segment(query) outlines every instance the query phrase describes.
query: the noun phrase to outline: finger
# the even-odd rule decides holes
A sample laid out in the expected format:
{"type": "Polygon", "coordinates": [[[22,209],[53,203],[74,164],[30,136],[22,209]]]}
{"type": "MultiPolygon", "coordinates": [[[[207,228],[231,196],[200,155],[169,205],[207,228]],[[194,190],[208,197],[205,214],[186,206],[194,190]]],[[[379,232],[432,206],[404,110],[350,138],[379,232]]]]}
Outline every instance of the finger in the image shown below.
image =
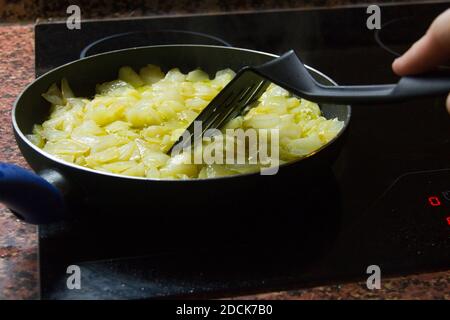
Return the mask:
{"type": "Polygon", "coordinates": [[[447,110],[450,115],[450,94],[449,94],[446,101],[447,110]]]}
{"type": "Polygon", "coordinates": [[[399,75],[405,75],[421,73],[432,69],[442,63],[447,59],[448,55],[445,51],[442,50],[431,35],[427,33],[428,34],[424,36],[418,41],[401,57],[395,60],[392,67],[395,73],[399,75]]]}
{"type": "Polygon", "coordinates": [[[441,64],[443,64],[450,59],[450,9],[440,15],[432,24],[425,35],[419,40],[402,56],[394,61],[393,66],[392,65],[394,72],[400,75],[416,74],[431,70],[441,64]]]}

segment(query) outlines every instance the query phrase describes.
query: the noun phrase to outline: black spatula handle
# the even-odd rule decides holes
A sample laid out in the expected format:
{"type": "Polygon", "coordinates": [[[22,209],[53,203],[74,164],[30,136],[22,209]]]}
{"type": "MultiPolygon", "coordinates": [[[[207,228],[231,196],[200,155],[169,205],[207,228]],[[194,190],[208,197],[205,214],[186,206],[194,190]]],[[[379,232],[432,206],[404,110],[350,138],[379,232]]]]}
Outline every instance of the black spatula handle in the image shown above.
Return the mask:
{"type": "Polygon", "coordinates": [[[325,86],[320,84],[311,76],[306,68],[292,49],[291,51],[263,65],[250,68],[255,72],[288,90],[298,96],[315,102],[349,104],[369,104],[404,101],[419,97],[444,95],[450,93],[450,72],[445,72],[416,76],[412,76],[402,77],[397,84],[370,85],[358,86],[325,86]]]}

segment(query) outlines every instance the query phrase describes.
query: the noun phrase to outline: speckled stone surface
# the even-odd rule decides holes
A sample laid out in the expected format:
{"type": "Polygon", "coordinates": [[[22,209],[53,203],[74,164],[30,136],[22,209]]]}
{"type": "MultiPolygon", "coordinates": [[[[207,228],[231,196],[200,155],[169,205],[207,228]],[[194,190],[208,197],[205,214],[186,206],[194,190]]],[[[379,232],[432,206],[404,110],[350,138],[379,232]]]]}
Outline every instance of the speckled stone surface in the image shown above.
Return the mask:
{"type": "MultiPolygon", "coordinates": [[[[26,165],[15,143],[10,122],[10,113],[14,100],[27,83],[33,80],[34,72],[33,29],[32,25],[10,25],[0,27],[0,96],[0,162],[12,162],[22,165],[26,165]]],[[[38,297],[37,254],[37,239],[36,228],[16,220],[4,206],[0,205],[0,299],[34,299],[38,297]]],[[[284,292],[270,293],[244,297],[254,299],[450,299],[450,271],[417,275],[382,280],[382,290],[368,290],[363,283],[328,286],[284,292]]]]}
{"type": "MultiPolygon", "coordinates": [[[[183,0],[140,0],[136,1],[130,0],[119,1],[107,0],[94,1],[84,0],[73,0],[69,1],[49,0],[44,1],[34,0],[0,0],[0,21],[14,21],[44,19],[58,19],[67,16],[66,10],[69,5],[76,4],[81,8],[82,17],[86,19],[107,17],[121,17],[150,16],[160,14],[210,13],[231,11],[238,10],[242,11],[259,9],[260,10],[293,8],[310,7],[325,7],[346,5],[384,3],[419,2],[412,0],[380,0],[376,1],[368,0],[205,0],[201,1],[183,0]]],[[[421,0],[420,2],[434,1],[432,0],[421,0]]]]}
{"type": "MultiPolygon", "coordinates": [[[[34,75],[33,29],[31,25],[23,26],[0,27],[0,81],[1,85],[0,92],[0,162],[10,162],[22,165],[26,165],[17,147],[13,136],[10,118],[10,113],[14,100],[27,83],[32,82],[34,75]]],[[[33,299],[38,297],[37,264],[37,240],[36,227],[21,222],[14,218],[4,206],[0,204],[0,299],[33,299]]]]}
{"type": "Polygon", "coordinates": [[[278,292],[249,296],[242,296],[233,299],[283,300],[345,300],[368,299],[389,299],[394,300],[417,299],[423,300],[442,299],[450,299],[450,271],[445,272],[431,273],[386,279],[382,279],[380,290],[368,290],[365,283],[354,283],[339,285],[317,287],[307,289],[278,292]]]}

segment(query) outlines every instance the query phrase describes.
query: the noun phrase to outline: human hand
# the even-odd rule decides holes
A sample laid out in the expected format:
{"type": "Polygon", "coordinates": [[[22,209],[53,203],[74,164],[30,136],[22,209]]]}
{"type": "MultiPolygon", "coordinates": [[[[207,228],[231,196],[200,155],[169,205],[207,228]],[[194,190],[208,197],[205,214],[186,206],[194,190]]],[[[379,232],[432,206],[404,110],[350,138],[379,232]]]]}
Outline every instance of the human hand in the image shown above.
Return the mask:
{"type": "MultiPolygon", "coordinates": [[[[424,36],[420,39],[406,52],[400,57],[393,62],[392,67],[395,73],[401,76],[416,74],[429,71],[450,60],[450,9],[448,9],[437,17],[433,22],[424,36]]],[[[446,102],[448,112],[450,113],[450,93],[446,102]]]]}

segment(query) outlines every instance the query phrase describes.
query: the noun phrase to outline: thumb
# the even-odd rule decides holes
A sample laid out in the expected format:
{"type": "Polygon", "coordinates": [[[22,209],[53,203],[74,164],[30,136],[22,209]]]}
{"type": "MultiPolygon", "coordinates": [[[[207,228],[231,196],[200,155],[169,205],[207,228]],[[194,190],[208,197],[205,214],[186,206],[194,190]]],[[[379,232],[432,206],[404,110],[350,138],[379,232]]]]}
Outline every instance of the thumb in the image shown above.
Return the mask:
{"type": "Polygon", "coordinates": [[[446,101],[447,110],[450,115],[450,94],[449,94],[446,101]]]}
{"type": "Polygon", "coordinates": [[[450,9],[448,9],[436,18],[424,36],[419,40],[402,56],[394,61],[393,66],[392,65],[394,72],[401,76],[405,75],[421,73],[431,70],[444,63],[450,60],[450,9]]]}

